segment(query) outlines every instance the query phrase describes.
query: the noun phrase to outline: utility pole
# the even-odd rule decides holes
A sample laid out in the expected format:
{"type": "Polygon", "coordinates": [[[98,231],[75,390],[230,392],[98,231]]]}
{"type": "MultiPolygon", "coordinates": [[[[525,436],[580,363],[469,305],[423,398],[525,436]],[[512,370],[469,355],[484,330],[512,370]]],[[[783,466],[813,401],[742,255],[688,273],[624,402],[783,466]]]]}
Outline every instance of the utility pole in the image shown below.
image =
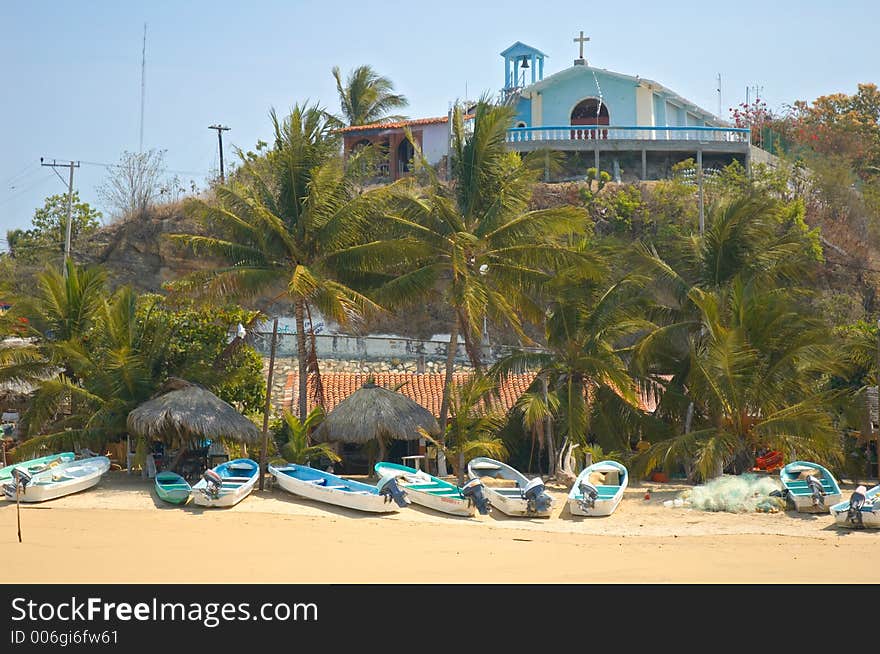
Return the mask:
{"type": "Polygon", "coordinates": [[[222,132],[230,129],[229,127],[223,126],[219,124],[209,126],[210,129],[215,129],[218,135],[219,147],[220,175],[221,183],[225,182],[224,171],[223,153],[222,136],[222,132]]]}
{"type": "Polygon", "coordinates": [[[41,156],[41,166],[46,166],[56,168],[64,167],[69,168],[68,193],[67,210],[66,227],[63,272],[66,279],[67,273],[67,261],[70,256],[72,223],[72,202],[73,182],[74,168],[80,167],[80,163],[71,161],[67,164],[58,164],[54,159],[52,163],[44,163],[44,160],[41,156]]]}
{"type": "Polygon", "coordinates": [[[144,22],[144,29],[142,53],[142,68],[141,91],[140,123],[139,153],[143,153],[143,138],[144,116],[145,94],[145,58],[146,36],[147,24],[144,22]]]}

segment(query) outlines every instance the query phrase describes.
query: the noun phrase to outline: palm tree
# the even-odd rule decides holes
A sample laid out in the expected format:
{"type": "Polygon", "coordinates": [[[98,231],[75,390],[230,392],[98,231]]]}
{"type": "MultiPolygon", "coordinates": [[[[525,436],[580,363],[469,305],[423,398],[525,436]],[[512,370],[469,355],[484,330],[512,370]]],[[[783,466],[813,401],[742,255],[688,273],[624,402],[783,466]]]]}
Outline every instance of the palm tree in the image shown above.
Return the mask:
{"type": "Polygon", "coordinates": [[[69,364],[69,371],[42,381],[31,406],[22,418],[22,424],[30,438],[18,446],[23,456],[33,454],[44,448],[87,446],[100,450],[107,442],[125,436],[128,413],[151,396],[161,384],[170,334],[168,326],[158,313],[147,310],[143,319],[138,318],[136,293],[127,287],[122,287],[109,299],[102,299],[93,330],[87,339],[65,341],[56,346],[69,364]],[[65,413],[64,406],[69,400],[70,408],[65,413]]]}
{"type": "Polygon", "coordinates": [[[65,262],[66,275],[53,268],[48,268],[37,276],[37,287],[34,296],[18,298],[6,317],[6,321],[22,329],[26,343],[0,343],[0,381],[33,384],[54,374],[60,369],[69,377],[74,377],[73,365],[68,357],[70,344],[86,339],[96,323],[104,296],[105,274],[100,268],[80,268],[69,259],[65,262]]]}
{"type": "Polygon", "coordinates": [[[356,166],[344,167],[339,151],[334,119],[318,106],[297,107],[281,122],[272,111],[275,145],[264,158],[245,159],[238,179],[216,187],[214,202],[192,198],[185,207],[207,225],[216,237],[180,234],[173,237],[199,252],[224,260],[225,265],[190,277],[177,287],[214,298],[255,296],[267,292],[287,297],[293,302],[299,369],[299,419],[306,420],[308,368],[305,321],[314,307],[342,326],[351,324],[379,306],[353,287],[361,275],[400,259],[412,247],[394,239],[370,241],[366,233],[371,221],[381,217],[388,188],[362,192],[356,187],[356,166]]]}
{"type": "Polygon", "coordinates": [[[820,319],[808,316],[799,309],[792,293],[776,288],[764,289],[758,284],[735,277],[727,287],[711,292],[693,288],[689,297],[699,311],[702,336],[690,340],[685,387],[695,406],[695,420],[697,428],[658,442],[637,458],[635,469],[645,471],[687,460],[692,461],[696,472],[704,479],[717,475],[732,463],[738,473],[753,467],[756,447],[765,446],[782,451],[790,458],[805,458],[833,463],[839,459],[840,445],[828,408],[836,392],[825,390],[823,380],[835,370],[829,350],[828,330],[820,319]]]}
{"type": "Polygon", "coordinates": [[[574,207],[529,211],[528,202],[539,171],[506,148],[506,134],[514,115],[512,107],[492,105],[484,99],[474,109],[472,133],[466,126],[462,107],[456,107],[453,113],[450,184],[443,184],[425,163],[421,163],[430,177],[426,192],[410,184],[395,194],[395,209],[389,218],[400,232],[420,246],[423,252],[409,268],[394,270],[395,277],[382,288],[379,296],[396,307],[431,295],[453,309],[440,423],[446,423],[453,366],[459,335],[463,335],[467,354],[478,371],[483,367],[479,347],[483,316],[500,325],[508,325],[524,343],[532,342],[522,329],[521,316],[537,321],[544,313],[536,298],[558,267],[575,262],[586,266],[584,258],[567,248],[565,238],[583,229],[586,213],[574,207]]]}
{"type": "Polygon", "coordinates": [[[283,414],[283,424],[280,436],[284,440],[281,444],[281,453],[285,460],[291,463],[303,465],[309,465],[310,461],[323,457],[335,463],[341,461],[341,457],[337,454],[329,444],[325,443],[312,444],[309,437],[310,434],[324,418],[324,411],[320,406],[316,406],[308,415],[305,421],[300,421],[299,418],[287,412],[283,414]]]}
{"type": "Polygon", "coordinates": [[[494,382],[486,376],[474,374],[458,387],[454,387],[450,404],[451,419],[446,426],[442,443],[438,442],[422,430],[422,435],[443,450],[448,460],[452,461],[459,486],[464,482],[465,461],[478,456],[486,456],[498,459],[507,458],[507,450],[498,433],[505,423],[505,416],[493,408],[490,397],[495,388],[494,382]]]}
{"type": "Polygon", "coordinates": [[[345,123],[350,126],[404,120],[404,116],[395,114],[391,116],[390,111],[408,106],[408,100],[402,95],[393,93],[394,87],[390,79],[379,75],[368,65],[362,65],[351,71],[343,85],[340,68],[334,66],[332,73],[336,81],[342,115],[345,123]]]}

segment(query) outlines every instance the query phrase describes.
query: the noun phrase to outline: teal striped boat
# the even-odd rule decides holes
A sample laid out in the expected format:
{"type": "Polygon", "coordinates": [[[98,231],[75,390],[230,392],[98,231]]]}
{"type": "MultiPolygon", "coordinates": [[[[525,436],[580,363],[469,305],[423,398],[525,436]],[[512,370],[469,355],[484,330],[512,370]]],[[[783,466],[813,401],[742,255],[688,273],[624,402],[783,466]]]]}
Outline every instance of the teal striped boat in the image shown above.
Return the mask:
{"type": "Polygon", "coordinates": [[[155,486],[158,497],[164,501],[173,504],[181,505],[186,503],[190,497],[192,489],[190,484],[180,475],[171,471],[162,471],[157,474],[155,478],[155,486]]]}
{"type": "Polygon", "coordinates": [[[16,468],[21,468],[31,476],[48,468],[52,464],[57,464],[69,462],[74,460],[75,456],[74,452],[63,452],[13,464],[0,468],[0,484],[6,483],[12,480],[12,471],[16,468]]]}
{"type": "Polygon", "coordinates": [[[472,480],[462,488],[420,470],[397,464],[386,462],[377,462],[373,468],[380,478],[395,477],[399,485],[406,490],[408,497],[415,503],[450,515],[473,517],[476,507],[482,515],[489,513],[489,505],[482,492],[482,481],[472,480]]]}
{"type": "Polygon", "coordinates": [[[842,499],[841,492],[838,483],[830,471],[817,463],[805,461],[793,461],[780,469],[780,479],[784,487],[789,501],[798,512],[829,512],[832,505],[839,503],[842,499]]]}

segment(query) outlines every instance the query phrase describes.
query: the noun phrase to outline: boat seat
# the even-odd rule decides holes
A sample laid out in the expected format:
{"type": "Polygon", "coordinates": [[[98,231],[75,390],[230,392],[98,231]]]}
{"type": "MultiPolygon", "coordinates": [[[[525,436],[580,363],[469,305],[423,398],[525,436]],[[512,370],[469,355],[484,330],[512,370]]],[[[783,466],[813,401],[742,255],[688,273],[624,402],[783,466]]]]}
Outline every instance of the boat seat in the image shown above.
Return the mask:
{"type": "Polygon", "coordinates": [[[321,479],[300,480],[306,483],[309,483],[318,486],[322,486],[326,484],[326,479],[321,478],[321,479]]]}
{"type": "Polygon", "coordinates": [[[325,486],[326,488],[336,490],[342,489],[344,490],[348,490],[348,487],[347,487],[343,485],[334,485],[330,486],[325,486]]]}
{"type": "Polygon", "coordinates": [[[221,481],[226,482],[241,483],[249,481],[253,478],[251,477],[223,477],[221,481]]]}
{"type": "Polygon", "coordinates": [[[497,488],[492,488],[492,490],[500,494],[510,496],[521,497],[522,493],[521,489],[517,488],[497,488]]]}

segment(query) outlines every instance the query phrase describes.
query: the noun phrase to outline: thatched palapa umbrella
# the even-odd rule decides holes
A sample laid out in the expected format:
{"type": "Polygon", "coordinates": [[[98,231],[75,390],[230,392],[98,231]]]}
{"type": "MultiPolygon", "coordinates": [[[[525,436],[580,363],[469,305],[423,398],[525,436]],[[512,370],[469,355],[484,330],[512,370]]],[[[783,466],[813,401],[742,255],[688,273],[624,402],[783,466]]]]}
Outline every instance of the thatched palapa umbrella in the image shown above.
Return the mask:
{"type": "Polygon", "coordinates": [[[258,444],[261,434],[257,426],[230,405],[203,387],[183,380],[175,379],[165,385],[161,394],[131,411],[127,418],[127,428],[130,434],[140,437],[168,442],[176,441],[181,444],[197,440],[224,438],[249,445],[258,444]]]}
{"type": "Polygon", "coordinates": [[[439,436],[441,432],[438,422],[428,410],[402,394],[376,385],[369,379],[362,387],[340,402],[326,417],[314,433],[315,441],[334,441],[363,444],[374,440],[378,442],[380,460],[384,460],[387,440],[416,440],[420,438],[420,428],[433,436],[439,436]]]}

